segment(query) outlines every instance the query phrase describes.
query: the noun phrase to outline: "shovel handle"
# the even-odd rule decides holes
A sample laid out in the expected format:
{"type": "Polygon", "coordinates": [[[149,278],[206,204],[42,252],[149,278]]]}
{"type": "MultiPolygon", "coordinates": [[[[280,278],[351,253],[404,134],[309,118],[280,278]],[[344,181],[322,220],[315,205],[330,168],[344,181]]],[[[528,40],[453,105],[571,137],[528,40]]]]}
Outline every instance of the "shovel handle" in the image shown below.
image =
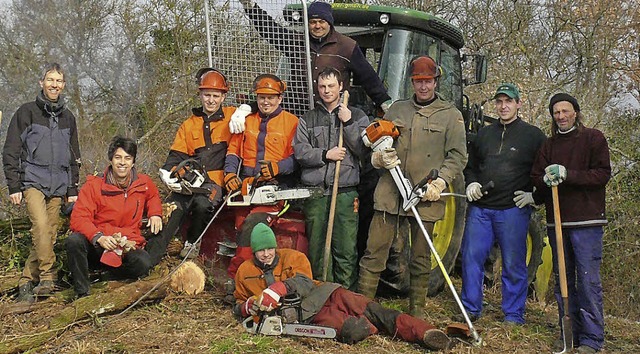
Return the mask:
{"type": "MultiPolygon", "coordinates": [[[[559,279],[561,295],[564,298],[568,297],[568,290],[566,273],[565,256],[561,220],[558,192],[558,186],[552,186],[552,195],[554,218],[557,251],[559,275],[559,279]]],[[[565,313],[569,310],[565,308],[565,313]]]]}

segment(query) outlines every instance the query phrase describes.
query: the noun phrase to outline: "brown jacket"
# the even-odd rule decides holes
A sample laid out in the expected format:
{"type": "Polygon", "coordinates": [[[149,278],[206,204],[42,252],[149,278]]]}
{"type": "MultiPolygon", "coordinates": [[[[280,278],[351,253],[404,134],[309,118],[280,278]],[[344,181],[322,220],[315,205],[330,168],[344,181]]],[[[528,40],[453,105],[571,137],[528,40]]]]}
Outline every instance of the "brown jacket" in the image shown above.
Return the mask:
{"type": "MultiPolygon", "coordinates": [[[[462,178],[462,171],[467,161],[466,139],[463,118],[459,110],[452,104],[443,100],[438,97],[434,102],[423,108],[414,102],[413,98],[395,102],[386,114],[385,119],[392,121],[399,127],[400,135],[393,144],[401,161],[400,167],[405,177],[413,184],[418,182],[428,175],[432,169],[437,169],[440,177],[449,184],[456,178],[462,178]]],[[[390,173],[383,173],[377,185],[374,195],[374,209],[396,215],[411,215],[411,211],[405,212],[402,208],[402,199],[390,173]]],[[[422,220],[432,222],[439,220],[444,216],[445,200],[442,199],[436,202],[420,202],[416,207],[422,220]]]]}

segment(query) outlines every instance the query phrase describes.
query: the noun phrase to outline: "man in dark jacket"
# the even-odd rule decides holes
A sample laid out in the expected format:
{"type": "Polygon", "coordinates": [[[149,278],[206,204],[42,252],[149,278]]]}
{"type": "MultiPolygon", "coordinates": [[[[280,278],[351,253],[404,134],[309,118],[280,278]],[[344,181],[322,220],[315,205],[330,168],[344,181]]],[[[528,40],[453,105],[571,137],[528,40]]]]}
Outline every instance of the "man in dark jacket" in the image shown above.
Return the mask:
{"type": "MultiPolygon", "coordinates": [[[[314,102],[319,100],[316,80],[320,71],[327,67],[332,67],[340,71],[344,82],[344,90],[350,90],[351,75],[365,90],[376,106],[386,110],[390,104],[390,99],[384,86],[376,72],[366,59],[362,51],[354,40],[336,31],[333,25],[334,21],[330,3],[315,1],[310,4],[308,10],[311,59],[311,64],[313,83],[314,102]]],[[[293,99],[287,98],[284,103],[284,108],[299,116],[306,112],[308,100],[304,99],[310,90],[307,89],[304,37],[300,34],[281,26],[252,0],[240,0],[247,15],[260,35],[291,59],[292,65],[290,84],[290,90],[293,99]]]]}
{"type": "Polygon", "coordinates": [[[280,300],[289,294],[297,294],[301,299],[302,322],[335,328],[338,341],[351,344],[362,340],[371,335],[381,332],[401,339],[405,341],[420,344],[431,350],[448,349],[452,344],[447,335],[427,322],[392,309],[388,309],[368,298],[345,289],[336,283],[313,281],[309,262],[303,253],[289,249],[277,249],[276,237],[271,229],[263,223],[258,223],[253,229],[251,235],[251,246],[254,257],[245,261],[239,268],[235,278],[236,288],[234,294],[236,304],[233,311],[238,318],[254,317],[271,311],[280,307],[280,300]]]}
{"type": "Polygon", "coordinates": [[[554,252],[553,267],[556,282],[555,295],[558,302],[559,324],[564,312],[563,303],[559,288],[556,237],[553,205],[550,186],[558,186],[558,190],[570,311],[572,320],[574,345],[579,353],[594,353],[601,350],[604,343],[604,330],[603,297],[600,273],[603,245],[603,226],[607,224],[605,213],[605,187],[611,176],[611,170],[608,143],[600,130],[584,127],[579,104],[575,98],[565,93],[553,95],[550,101],[549,110],[552,117],[552,135],[542,146],[535,161],[531,173],[534,183],[538,189],[536,200],[540,197],[545,201],[549,241],[554,252]]]}
{"type": "Polygon", "coordinates": [[[25,103],[15,113],[10,123],[3,151],[3,164],[11,201],[15,205],[19,205],[24,197],[31,223],[32,247],[19,282],[19,301],[34,301],[34,294],[47,294],[54,290],[55,273],[52,268],[56,258],[54,251],[60,210],[63,201],[73,202],[77,199],[80,156],[75,116],[65,107],[65,100],[61,94],[65,87],[64,71],[58,63],[50,63],[45,66],[40,84],[42,89],[34,102],[25,103]]]}
{"type": "Polygon", "coordinates": [[[294,151],[296,159],[301,167],[301,178],[303,185],[322,187],[326,191],[322,197],[306,199],[304,206],[306,226],[306,234],[309,241],[309,257],[315,279],[322,277],[327,225],[337,161],[341,161],[336,199],[331,253],[326,280],[338,283],[349,289],[354,287],[357,276],[357,256],[358,211],[359,207],[357,187],[359,183],[360,161],[368,152],[359,134],[370,124],[368,118],[363,111],[340,102],[340,93],[343,87],[341,73],[335,68],[327,67],[319,73],[317,80],[321,101],[300,119],[294,141],[294,151]],[[338,147],[340,125],[343,125],[344,147],[338,147]]]}
{"type": "Polygon", "coordinates": [[[498,87],[494,96],[495,109],[499,117],[499,121],[480,130],[469,150],[469,160],[464,172],[467,185],[466,193],[469,203],[461,250],[462,258],[462,282],[461,300],[473,321],[481,315],[483,295],[484,264],[496,239],[501,250],[502,258],[502,307],[505,322],[523,324],[527,289],[526,242],[528,226],[533,204],[530,170],[537,152],[546,137],[540,129],[525,122],[518,115],[518,111],[522,104],[518,88],[514,84],[506,83],[498,87]],[[491,180],[496,186],[485,195],[480,189],[491,180]]]}
{"type": "Polygon", "coordinates": [[[144,215],[149,217],[148,225],[152,234],[158,234],[162,229],[162,208],[158,190],[149,176],[137,173],[134,165],[137,153],[137,145],[133,140],[116,136],[112,141],[107,152],[110,163],[102,177],[89,176],[80,191],[79,197],[71,217],[70,228],[73,232],[65,242],[69,267],[75,292],[78,297],[86,296],[89,292],[89,267],[96,268],[99,264],[116,275],[125,278],[135,278],[146,275],[153,266],[158,263],[164,254],[171,234],[163,234],[151,238],[149,242],[141,235],[142,220],[144,215]]]}

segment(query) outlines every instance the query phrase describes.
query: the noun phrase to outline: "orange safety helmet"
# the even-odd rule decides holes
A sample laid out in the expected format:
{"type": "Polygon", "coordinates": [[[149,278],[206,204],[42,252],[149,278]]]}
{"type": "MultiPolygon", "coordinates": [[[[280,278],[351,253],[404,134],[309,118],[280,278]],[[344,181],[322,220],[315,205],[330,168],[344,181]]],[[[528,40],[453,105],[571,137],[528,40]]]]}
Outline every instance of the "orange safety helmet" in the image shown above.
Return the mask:
{"type": "MultiPolygon", "coordinates": [[[[201,74],[199,85],[199,89],[212,89],[219,90],[225,93],[229,91],[229,85],[224,75],[218,71],[214,69],[206,68],[207,71],[201,74]]],[[[200,72],[204,69],[200,69],[199,74],[200,72]]]]}
{"type": "Polygon", "coordinates": [[[431,57],[424,55],[425,56],[420,56],[413,59],[410,64],[411,78],[415,80],[426,79],[431,79],[440,77],[442,74],[442,68],[436,64],[436,62],[431,57]]]}
{"type": "Polygon", "coordinates": [[[257,76],[253,83],[253,91],[257,94],[270,94],[281,95],[286,89],[286,83],[276,76],[271,74],[264,74],[257,76]]]}

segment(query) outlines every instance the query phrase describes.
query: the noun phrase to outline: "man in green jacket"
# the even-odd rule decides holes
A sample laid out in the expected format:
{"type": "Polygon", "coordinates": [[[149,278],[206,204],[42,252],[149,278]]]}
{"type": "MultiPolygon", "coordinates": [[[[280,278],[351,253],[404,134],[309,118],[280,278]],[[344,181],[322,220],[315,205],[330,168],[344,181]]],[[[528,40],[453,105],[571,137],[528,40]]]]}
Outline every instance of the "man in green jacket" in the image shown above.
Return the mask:
{"type": "Polygon", "coordinates": [[[430,252],[427,242],[417,222],[422,222],[430,235],[433,231],[434,223],[444,217],[445,201],[440,199],[440,194],[454,179],[459,177],[467,161],[466,141],[462,114],[454,105],[441,99],[435,92],[442,70],[430,56],[419,56],[410,63],[411,80],[415,92],[412,98],[395,102],[390,108],[384,119],[391,121],[399,128],[400,135],[395,141],[392,150],[372,153],[372,165],[377,168],[383,167],[390,169],[400,164],[404,176],[413,184],[421,180],[433,169],[439,170],[438,178],[429,183],[422,199],[415,207],[420,215],[420,221],[416,220],[410,212],[402,210],[402,197],[390,173],[383,174],[378,182],[374,195],[374,214],[364,255],[360,261],[360,274],[358,289],[360,293],[371,298],[375,296],[381,272],[385,269],[390,249],[396,235],[406,234],[409,227],[411,231],[409,309],[410,315],[424,318],[424,307],[428,286],[428,280],[431,267],[430,252]]]}

